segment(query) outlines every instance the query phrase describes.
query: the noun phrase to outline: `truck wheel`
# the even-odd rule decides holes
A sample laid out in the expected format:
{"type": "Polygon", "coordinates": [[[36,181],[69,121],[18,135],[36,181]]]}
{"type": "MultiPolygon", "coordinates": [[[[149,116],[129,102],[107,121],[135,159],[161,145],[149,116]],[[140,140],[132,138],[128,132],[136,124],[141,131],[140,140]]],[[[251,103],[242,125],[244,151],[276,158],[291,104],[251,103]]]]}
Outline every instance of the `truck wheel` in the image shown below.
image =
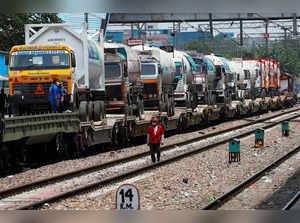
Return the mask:
{"type": "Polygon", "coordinates": [[[79,96],[77,87],[75,86],[73,94],[73,103],[72,108],[73,106],[73,111],[78,111],[79,107],[80,107],[79,96]]]}
{"type": "Polygon", "coordinates": [[[144,114],[144,105],[143,100],[138,98],[137,102],[138,106],[137,111],[137,115],[139,118],[140,119],[141,119],[143,114],[144,114]]]}
{"type": "Polygon", "coordinates": [[[168,98],[167,101],[167,113],[168,117],[170,117],[174,115],[174,104],[172,102],[171,98],[168,98]]]}
{"type": "Polygon", "coordinates": [[[100,111],[101,111],[100,115],[100,119],[102,120],[106,118],[106,114],[104,101],[99,101],[100,103],[100,109],[101,107],[100,111]]]}
{"type": "Polygon", "coordinates": [[[86,101],[82,101],[81,103],[80,101],[79,110],[79,115],[80,121],[85,122],[89,121],[88,108],[88,103],[86,101]]]}
{"type": "Polygon", "coordinates": [[[104,103],[103,101],[95,101],[94,104],[94,112],[93,117],[94,115],[94,121],[100,121],[104,119],[105,118],[104,103]]]}
{"type": "Polygon", "coordinates": [[[191,95],[189,91],[186,96],[186,108],[191,108],[191,95]]]}
{"type": "Polygon", "coordinates": [[[100,121],[101,119],[101,106],[100,101],[94,101],[96,102],[92,102],[94,103],[94,108],[93,106],[94,110],[93,111],[94,121],[100,121]]]}
{"type": "Polygon", "coordinates": [[[94,103],[96,102],[91,101],[89,102],[88,103],[88,116],[90,121],[93,120],[94,120],[94,103]]]}
{"type": "Polygon", "coordinates": [[[170,107],[170,113],[169,117],[176,115],[175,114],[175,103],[173,98],[172,98],[168,100],[171,100],[170,107]]]}
{"type": "Polygon", "coordinates": [[[159,103],[159,112],[163,112],[164,111],[164,107],[165,107],[163,102],[160,100],[159,103]]]}
{"type": "Polygon", "coordinates": [[[124,107],[124,111],[125,115],[130,116],[132,116],[133,113],[132,108],[131,106],[127,105],[124,107]]]}

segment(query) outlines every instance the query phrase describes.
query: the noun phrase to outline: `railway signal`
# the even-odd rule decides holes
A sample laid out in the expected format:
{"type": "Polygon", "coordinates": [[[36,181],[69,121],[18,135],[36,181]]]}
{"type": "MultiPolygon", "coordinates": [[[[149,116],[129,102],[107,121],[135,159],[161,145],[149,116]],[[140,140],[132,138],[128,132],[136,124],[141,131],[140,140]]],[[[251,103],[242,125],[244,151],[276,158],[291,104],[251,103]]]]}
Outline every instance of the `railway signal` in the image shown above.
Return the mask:
{"type": "Polygon", "coordinates": [[[127,210],[132,211],[141,209],[140,208],[140,197],[138,189],[133,185],[129,184],[125,184],[121,186],[120,186],[117,191],[116,194],[116,206],[117,210],[127,210]]]}
{"type": "Polygon", "coordinates": [[[261,129],[256,129],[255,134],[255,147],[258,148],[264,146],[264,129],[260,128],[261,129]]]}
{"type": "Polygon", "coordinates": [[[285,137],[289,136],[289,122],[288,121],[284,121],[284,123],[283,121],[281,127],[282,125],[282,136],[287,136],[285,137]]]}
{"type": "Polygon", "coordinates": [[[240,162],[240,140],[236,139],[233,139],[229,141],[229,163],[234,162],[240,162]]]}

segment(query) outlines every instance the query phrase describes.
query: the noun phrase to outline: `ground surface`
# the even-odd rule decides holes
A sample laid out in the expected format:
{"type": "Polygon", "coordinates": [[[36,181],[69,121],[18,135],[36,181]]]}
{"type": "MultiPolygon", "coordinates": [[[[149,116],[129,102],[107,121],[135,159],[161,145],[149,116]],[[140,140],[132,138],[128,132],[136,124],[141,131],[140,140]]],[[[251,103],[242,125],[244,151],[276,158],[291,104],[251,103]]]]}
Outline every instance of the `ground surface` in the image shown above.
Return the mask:
{"type": "MultiPolygon", "coordinates": [[[[241,163],[236,163],[228,164],[228,145],[224,144],[208,151],[186,158],[148,172],[140,176],[130,180],[129,183],[134,183],[139,189],[141,196],[141,209],[151,210],[199,209],[207,204],[211,200],[225,192],[270,163],[277,159],[288,151],[292,150],[296,145],[300,145],[300,141],[299,122],[290,122],[290,137],[281,137],[281,125],[265,131],[265,144],[264,148],[254,148],[254,135],[241,139],[241,163]],[[187,178],[188,182],[184,183],[182,178],[187,178]]],[[[92,210],[97,209],[115,209],[115,191],[118,185],[112,185],[111,187],[85,194],[73,197],[60,202],[44,206],[43,209],[54,209],[59,210],[64,209],[83,210],[88,209],[92,210]]],[[[263,192],[264,197],[260,199],[252,197],[256,202],[246,207],[246,209],[252,209],[256,207],[265,208],[269,208],[263,205],[263,200],[267,200],[277,190],[275,189],[268,194],[263,192]]],[[[288,179],[282,179],[280,183],[274,183],[280,190],[280,185],[284,185],[288,179]]],[[[240,209],[240,206],[230,206],[226,209],[240,209]]],[[[188,135],[174,136],[178,140],[182,137],[187,137],[188,135]]],[[[295,164],[292,168],[296,171],[299,166],[295,164]]],[[[247,204],[249,197],[244,197],[243,199],[247,204]]],[[[292,172],[284,172],[289,176],[292,172]]],[[[273,205],[272,208],[279,208],[273,205]]]]}

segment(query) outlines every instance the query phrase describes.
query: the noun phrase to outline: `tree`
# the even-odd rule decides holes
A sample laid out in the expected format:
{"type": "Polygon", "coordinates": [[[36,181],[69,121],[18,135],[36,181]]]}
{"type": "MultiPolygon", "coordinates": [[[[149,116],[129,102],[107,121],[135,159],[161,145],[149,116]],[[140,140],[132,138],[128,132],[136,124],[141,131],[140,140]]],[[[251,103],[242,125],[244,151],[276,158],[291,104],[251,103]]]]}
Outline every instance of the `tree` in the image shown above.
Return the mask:
{"type": "Polygon", "coordinates": [[[0,50],[6,51],[10,50],[12,46],[16,45],[20,45],[24,44],[25,40],[24,25],[27,24],[53,23],[61,23],[62,21],[56,14],[52,13],[28,13],[10,14],[6,14],[0,13],[0,50]]]}

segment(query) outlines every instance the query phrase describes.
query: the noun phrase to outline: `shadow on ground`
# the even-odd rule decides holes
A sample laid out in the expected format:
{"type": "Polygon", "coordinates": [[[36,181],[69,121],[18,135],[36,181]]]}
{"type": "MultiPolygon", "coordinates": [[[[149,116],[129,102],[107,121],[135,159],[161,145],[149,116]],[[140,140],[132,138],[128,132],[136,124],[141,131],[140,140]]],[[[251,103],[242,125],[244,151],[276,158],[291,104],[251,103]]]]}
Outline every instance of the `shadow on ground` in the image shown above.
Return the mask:
{"type": "Polygon", "coordinates": [[[256,206],[255,209],[274,210],[281,210],[292,198],[300,189],[300,169],[299,167],[297,171],[293,176],[289,177],[285,184],[282,186],[274,193],[261,203],[256,206]]]}

